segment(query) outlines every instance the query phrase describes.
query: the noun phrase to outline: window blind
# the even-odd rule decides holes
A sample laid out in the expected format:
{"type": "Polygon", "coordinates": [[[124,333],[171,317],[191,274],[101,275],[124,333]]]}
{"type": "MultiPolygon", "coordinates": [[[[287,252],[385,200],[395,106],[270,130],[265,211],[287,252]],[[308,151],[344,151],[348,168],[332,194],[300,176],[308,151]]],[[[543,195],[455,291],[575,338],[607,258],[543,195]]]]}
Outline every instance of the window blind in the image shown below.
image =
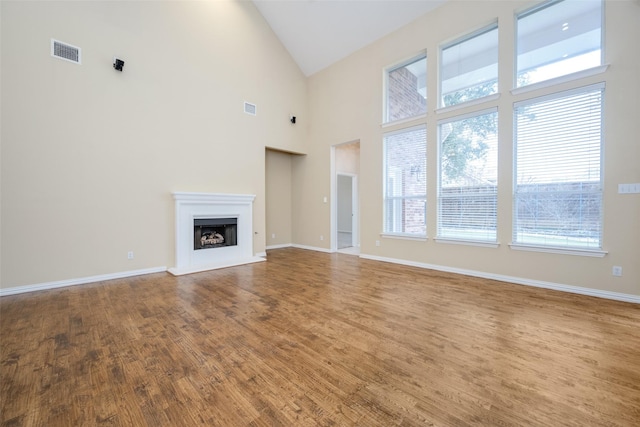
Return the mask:
{"type": "Polygon", "coordinates": [[[601,247],[601,210],[602,198],[601,165],[602,141],[602,109],[604,88],[602,84],[526,101],[515,105],[515,183],[513,243],[543,246],[592,249],[601,247]]]}
{"type": "Polygon", "coordinates": [[[496,231],[497,215],[497,157],[498,145],[497,130],[498,116],[497,109],[488,112],[480,113],[462,118],[439,122],[439,168],[437,236],[441,238],[495,243],[497,239],[496,231]]]}
{"type": "Polygon", "coordinates": [[[420,126],[385,134],[384,141],[385,182],[384,187],[384,232],[422,236],[426,236],[426,126],[420,126]]]}

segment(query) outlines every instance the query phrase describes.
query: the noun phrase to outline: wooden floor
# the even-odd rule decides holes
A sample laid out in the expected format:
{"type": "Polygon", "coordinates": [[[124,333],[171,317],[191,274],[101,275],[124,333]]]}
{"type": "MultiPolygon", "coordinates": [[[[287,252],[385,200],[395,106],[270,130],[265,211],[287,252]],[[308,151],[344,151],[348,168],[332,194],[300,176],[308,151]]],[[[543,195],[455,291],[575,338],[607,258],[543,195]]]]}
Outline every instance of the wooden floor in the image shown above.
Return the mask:
{"type": "Polygon", "coordinates": [[[354,256],[320,253],[290,248],[270,251],[267,262],[178,277],[165,273],[0,298],[0,390],[2,426],[340,426],[640,426],[640,306],[360,259],[354,256]]]}

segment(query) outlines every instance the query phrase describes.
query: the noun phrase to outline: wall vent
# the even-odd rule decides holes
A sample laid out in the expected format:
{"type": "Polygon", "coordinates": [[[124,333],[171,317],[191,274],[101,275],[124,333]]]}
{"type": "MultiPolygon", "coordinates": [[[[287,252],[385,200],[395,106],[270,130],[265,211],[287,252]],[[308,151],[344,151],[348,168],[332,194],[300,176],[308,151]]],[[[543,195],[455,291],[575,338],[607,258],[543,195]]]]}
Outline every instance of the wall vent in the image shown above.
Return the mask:
{"type": "Polygon", "coordinates": [[[81,64],[81,50],[80,48],[51,38],[51,55],[54,57],[71,62],[78,64],[81,64]]]}
{"type": "Polygon", "coordinates": [[[256,114],[257,108],[255,104],[252,104],[248,102],[244,102],[244,112],[251,115],[255,116],[256,114]]]}

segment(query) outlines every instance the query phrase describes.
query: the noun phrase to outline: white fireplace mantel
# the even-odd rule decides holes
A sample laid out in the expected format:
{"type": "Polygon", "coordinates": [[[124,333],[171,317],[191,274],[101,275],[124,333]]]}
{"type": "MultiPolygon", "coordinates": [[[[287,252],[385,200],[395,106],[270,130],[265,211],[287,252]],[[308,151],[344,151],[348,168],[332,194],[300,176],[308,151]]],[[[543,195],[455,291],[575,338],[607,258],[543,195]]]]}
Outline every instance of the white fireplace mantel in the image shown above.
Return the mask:
{"type": "Polygon", "coordinates": [[[252,206],[256,195],[210,193],[174,192],[176,223],[175,229],[176,249],[176,266],[168,271],[175,275],[181,275],[256,262],[265,261],[264,258],[253,256],[253,229],[252,206]],[[194,219],[201,218],[237,218],[237,245],[224,247],[194,250],[194,219]]]}

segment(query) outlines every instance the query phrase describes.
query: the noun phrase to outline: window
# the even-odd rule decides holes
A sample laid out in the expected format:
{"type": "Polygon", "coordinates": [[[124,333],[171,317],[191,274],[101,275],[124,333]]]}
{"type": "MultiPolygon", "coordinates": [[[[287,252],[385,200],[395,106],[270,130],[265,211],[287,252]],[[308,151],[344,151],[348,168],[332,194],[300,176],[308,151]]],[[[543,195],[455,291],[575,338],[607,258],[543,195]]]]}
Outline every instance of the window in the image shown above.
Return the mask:
{"type": "Polygon", "coordinates": [[[498,143],[497,132],[498,116],[497,109],[488,112],[480,113],[439,123],[439,150],[440,170],[438,190],[438,230],[437,234],[439,238],[486,242],[496,242],[497,168],[497,155],[498,143]]]}
{"type": "Polygon", "coordinates": [[[603,5],[602,0],[565,0],[549,2],[525,12],[517,16],[517,65],[516,86],[520,87],[602,65],[602,27],[603,5]]]}
{"type": "Polygon", "coordinates": [[[602,193],[601,168],[603,84],[560,93],[515,104],[515,184],[513,238],[514,244],[562,248],[599,249],[601,245],[601,215],[602,193]]]}
{"type": "Polygon", "coordinates": [[[445,107],[480,98],[497,93],[498,69],[498,31],[497,24],[477,32],[462,39],[441,47],[440,87],[441,105],[445,107]]]}
{"type": "Polygon", "coordinates": [[[386,99],[385,123],[409,118],[421,115],[426,113],[426,56],[423,55],[418,58],[413,59],[408,63],[389,69],[386,73],[386,84],[387,88],[386,99]]]}
{"type": "Polygon", "coordinates": [[[385,134],[384,139],[384,233],[399,234],[420,237],[426,237],[426,126],[421,126],[385,134]]]}

